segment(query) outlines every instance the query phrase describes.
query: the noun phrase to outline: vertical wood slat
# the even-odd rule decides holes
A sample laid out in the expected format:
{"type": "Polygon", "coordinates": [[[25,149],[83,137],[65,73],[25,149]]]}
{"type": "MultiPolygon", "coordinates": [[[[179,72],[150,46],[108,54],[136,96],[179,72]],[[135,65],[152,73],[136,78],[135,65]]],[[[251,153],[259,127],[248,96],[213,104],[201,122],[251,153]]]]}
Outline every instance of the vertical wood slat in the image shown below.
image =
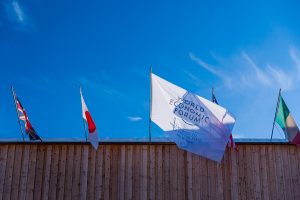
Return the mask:
{"type": "Polygon", "coordinates": [[[156,164],[155,160],[156,154],[156,150],[154,145],[150,145],[149,150],[149,198],[150,200],[154,200],[155,199],[156,189],[155,191],[156,181],[156,172],[155,168],[156,164]]]}
{"type": "Polygon", "coordinates": [[[26,191],[26,199],[33,199],[34,195],[35,183],[36,163],[37,149],[37,145],[31,145],[30,148],[30,154],[28,172],[27,184],[26,191]]]}
{"type": "Polygon", "coordinates": [[[14,163],[15,151],[16,145],[9,145],[8,150],[8,154],[6,167],[5,180],[3,192],[3,199],[11,199],[11,189],[13,173],[14,163]]]}
{"type": "Polygon", "coordinates": [[[110,199],[110,191],[111,187],[110,186],[111,176],[110,170],[111,172],[111,146],[109,145],[110,146],[106,146],[104,152],[105,152],[104,161],[104,189],[103,191],[104,199],[110,199]]]}
{"type": "Polygon", "coordinates": [[[47,200],[49,196],[49,192],[50,178],[51,163],[52,147],[54,146],[50,145],[46,147],[46,149],[44,161],[44,176],[42,188],[42,199],[47,200]]]}
{"type": "Polygon", "coordinates": [[[74,165],[73,166],[74,160],[74,145],[69,145],[68,148],[66,164],[66,171],[65,184],[64,199],[69,200],[73,199],[72,198],[72,186],[73,178],[72,174],[74,165]]]}
{"type": "Polygon", "coordinates": [[[156,145],[156,185],[155,189],[156,193],[156,199],[163,199],[163,186],[162,188],[163,182],[163,164],[162,145],[158,145],[157,147],[156,145]]]}
{"type": "MultiPolygon", "coordinates": [[[[34,199],[41,199],[42,192],[42,188],[44,176],[43,177],[44,171],[44,162],[45,154],[47,146],[45,145],[38,145],[37,147],[36,164],[35,174],[34,191],[34,199]]],[[[31,158],[31,153],[30,156],[31,158]]]]}
{"type": "Polygon", "coordinates": [[[88,164],[88,172],[87,189],[87,199],[95,199],[95,191],[94,193],[96,186],[95,188],[95,184],[96,164],[96,153],[97,151],[95,149],[90,147],[89,149],[88,164]]]}
{"type": "Polygon", "coordinates": [[[126,180],[125,189],[125,199],[132,199],[133,183],[133,145],[128,145],[126,148],[126,167],[125,182],[126,180]]]}
{"type": "Polygon", "coordinates": [[[73,170],[72,177],[73,175],[72,192],[72,199],[80,199],[80,179],[81,161],[81,150],[83,146],[84,145],[76,145],[75,148],[74,157],[73,170]]]}
{"type": "MultiPolygon", "coordinates": [[[[30,146],[28,145],[24,145],[23,148],[22,165],[21,169],[20,180],[19,195],[18,195],[20,200],[25,200],[26,194],[27,179],[28,175],[29,156],[30,146]]],[[[1,171],[1,167],[0,169],[1,171]]]]}
{"type": "Polygon", "coordinates": [[[97,151],[96,154],[96,161],[95,178],[95,192],[94,190],[95,195],[95,199],[99,199],[102,198],[103,200],[103,190],[104,186],[103,185],[105,173],[104,162],[104,146],[101,145],[97,151]]]}
{"type": "Polygon", "coordinates": [[[6,171],[6,167],[8,152],[8,145],[1,145],[0,148],[0,199],[2,199],[4,191],[3,192],[4,187],[6,171]]]}
{"type": "Polygon", "coordinates": [[[57,199],[59,200],[63,200],[64,198],[65,181],[66,173],[66,168],[67,150],[67,145],[62,145],[61,148],[61,152],[59,160],[58,178],[57,199]]]}
{"type": "Polygon", "coordinates": [[[111,155],[111,161],[110,166],[111,170],[109,171],[111,172],[110,175],[111,182],[110,185],[110,199],[117,199],[118,195],[118,170],[119,162],[118,156],[119,158],[119,153],[120,145],[114,145],[112,146],[111,155]]]}
{"type": "Polygon", "coordinates": [[[21,171],[22,157],[23,150],[21,145],[16,145],[15,152],[14,162],[13,166],[13,170],[11,194],[11,199],[18,199],[19,184],[21,171]]]}
{"type": "Polygon", "coordinates": [[[58,145],[54,145],[53,150],[53,152],[51,154],[51,164],[50,173],[49,190],[49,199],[52,200],[56,200],[57,183],[58,177],[58,172],[59,158],[60,150],[58,145]]]}
{"type": "Polygon", "coordinates": [[[88,170],[88,166],[89,146],[85,145],[83,146],[82,147],[82,158],[81,163],[80,180],[80,198],[81,200],[85,200],[87,197],[87,188],[88,170]]]}
{"type": "Polygon", "coordinates": [[[126,147],[125,145],[121,145],[120,148],[120,155],[118,169],[119,170],[118,177],[118,199],[122,200],[125,199],[125,180],[126,160],[126,147]]]}
{"type": "Polygon", "coordinates": [[[148,170],[147,166],[148,162],[148,145],[142,145],[141,152],[141,156],[142,160],[140,167],[140,199],[145,200],[147,199],[148,195],[147,196],[148,186],[148,182],[147,184],[148,176],[148,170]]]}

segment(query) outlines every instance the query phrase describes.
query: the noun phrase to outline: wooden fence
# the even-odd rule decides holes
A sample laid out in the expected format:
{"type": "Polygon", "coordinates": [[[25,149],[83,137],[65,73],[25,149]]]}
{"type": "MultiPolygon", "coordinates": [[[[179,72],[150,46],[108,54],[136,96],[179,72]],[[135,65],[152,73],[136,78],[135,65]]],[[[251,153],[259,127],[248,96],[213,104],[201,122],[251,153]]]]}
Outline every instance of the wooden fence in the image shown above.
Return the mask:
{"type": "Polygon", "coordinates": [[[214,162],[179,149],[174,144],[162,143],[107,143],[101,144],[97,152],[92,149],[90,145],[83,143],[44,143],[40,144],[20,143],[0,143],[0,199],[115,199],[206,199],[300,199],[300,149],[292,145],[284,144],[238,144],[238,153],[234,150],[227,150],[221,163],[214,162]]]}

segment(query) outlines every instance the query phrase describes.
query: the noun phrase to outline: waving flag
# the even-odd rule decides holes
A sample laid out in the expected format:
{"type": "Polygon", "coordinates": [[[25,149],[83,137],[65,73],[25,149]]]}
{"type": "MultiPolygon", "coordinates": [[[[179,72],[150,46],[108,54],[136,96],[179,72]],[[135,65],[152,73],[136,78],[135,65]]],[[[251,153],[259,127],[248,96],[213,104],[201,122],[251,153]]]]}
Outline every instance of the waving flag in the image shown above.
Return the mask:
{"type": "Polygon", "coordinates": [[[98,134],[95,123],[94,122],[86,105],[83,97],[81,88],[80,87],[80,92],[82,107],[82,116],[85,122],[88,126],[88,130],[89,134],[88,135],[88,139],[92,146],[97,150],[99,143],[98,138],[98,134]]]}
{"type": "Polygon", "coordinates": [[[19,120],[23,121],[25,125],[26,134],[28,134],[30,140],[38,140],[42,141],[40,137],[38,135],[33,127],[30,122],[26,112],[22,105],[21,104],[19,100],[14,91],[13,91],[15,102],[17,109],[19,120]]]}
{"type": "Polygon", "coordinates": [[[151,120],[155,123],[169,136],[170,140],[176,143],[178,147],[194,153],[219,162],[222,158],[232,129],[234,125],[235,120],[226,109],[208,100],[187,91],[153,74],[151,74],[152,91],[151,120]]]}
{"type": "Polygon", "coordinates": [[[278,109],[276,115],[276,121],[278,124],[283,130],[285,134],[286,139],[292,143],[295,144],[300,145],[300,134],[299,129],[287,106],[283,99],[281,95],[279,97],[278,109]]]}
{"type": "MultiPolygon", "coordinates": [[[[237,150],[237,147],[233,139],[232,133],[231,132],[227,146],[230,148],[232,148],[236,150],[237,150]]],[[[212,102],[218,105],[219,105],[215,95],[214,92],[214,90],[212,90],[212,102]]]]}

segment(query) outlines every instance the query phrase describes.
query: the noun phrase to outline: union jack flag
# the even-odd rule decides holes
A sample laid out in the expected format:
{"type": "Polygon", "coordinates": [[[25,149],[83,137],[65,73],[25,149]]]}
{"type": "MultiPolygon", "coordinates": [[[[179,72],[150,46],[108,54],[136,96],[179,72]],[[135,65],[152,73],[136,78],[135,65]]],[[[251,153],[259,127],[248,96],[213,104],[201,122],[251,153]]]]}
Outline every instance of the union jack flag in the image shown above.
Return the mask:
{"type": "Polygon", "coordinates": [[[38,140],[42,141],[40,137],[37,134],[35,130],[31,124],[29,120],[26,112],[19,100],[15,93],[16,92],[14,92],[16,107],[17,107],[18,115],[19,119],[25,123],[25,127],[26,133],[27,134],[29,135],[29,139],[32,140],[38,140]]]}

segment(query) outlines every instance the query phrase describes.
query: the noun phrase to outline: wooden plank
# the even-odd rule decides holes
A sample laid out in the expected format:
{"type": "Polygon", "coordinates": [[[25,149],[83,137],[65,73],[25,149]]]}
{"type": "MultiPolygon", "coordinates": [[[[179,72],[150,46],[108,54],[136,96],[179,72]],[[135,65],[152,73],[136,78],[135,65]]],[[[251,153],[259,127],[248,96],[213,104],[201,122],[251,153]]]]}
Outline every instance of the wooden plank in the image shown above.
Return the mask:
{"type": "Polygon", "coordinates": [[[186,152],[180,149],[179,149],[175,146],[177,150],[177,163],[173,163],[176,164],[177,164],[177,182],[178,194],[178,198],[179,200],[183,200],[186,199],[185,192],[186,185],[185,180],[186,165],[185,164],[185,158],[186,152]]]}
{"type": "Polygon", "coordinates": [[[281,152],[281,148],[276,148],[278,147],[274,146],[275,160],[276,178],[276,182],[277,198],[281,199],[285,199],[285,194],[284,192],[280,192],[284,189],[284,176],[282,167],[283,164],[281,152]]]}
{"type": "Polygon", "coordinates": [[[140,172],[141,170],[140,177],[140,199],[146,200],[148,196],[147,193],[148,189],[147,191],[148,186],[147,182],[148,178],[148,170],[147,166],[148,162],[148,145],[142,145],[141,147],[141,151],[142,161],[140,167],[141,167],[140,172]]]}
{"type": "Polygon", "coordinates": [[[88,167],[88,172],[87,189],[87,199],[95,199],[95,183],[96,165],[96,152],[97,152],[94,148],[90,147],[89,150],[88,167]]]}
{"type": "Polygon", "coordinates": [[[72,199],[80,199],[80,178],[81,160],[81,153],[82,145],[76,145],[75,148],[74,161],[73,166],[73,170],[72,177],[73,175],[72,192],[72,199]]]}
{"type": "Polygon", "coordinates": [[[245,146],[243,145],[244,146],[239,146],[237,158],[238,166],[238,183],[239,187],[238,190],[239,198],[243,200],[246,199],[245,188],[246,188],[245,179],[245,170],[244,166],[246,162],[245,161],[244,152],[245,146]]]}
{"type": "Polygon", "coordinates": [[[59,160],[58,175],[58,183],[57,194],[57,198],[58,200],[62,200],[64,199],[65,181],[66,173],[66,169],[67,153],[68,149],[67,145],[62,145],[61,147],[59,160]]]}
{"type": "Polygon", "coordinates": [[[111,155],[111,160],[110,173],[111,171],[110,177],[111,181],[110,188],[110,195],[109,195],[111,199],[117,199],[118,195],[118,177],[119,155],[119,151],[120,145],[113,145],[112,148],[111,155]]]}
{"type": "Polygon", "coordinates": [[[110,174],[111,168],[111,145],[106,145],[104,150],[105,154],[104,159],[105,159],[104,166],[104,192],[104,199],[110,199],[110,192],[111,176],[111,172],[110,174]]]}
{"type": "Polygon", "coordinates": [[[155,164],[156,166],[155,157],[156,159],[155,145],[150,145],[149,148],[149,198],[150,200],[154,200],[155,198],[156,189],[155,191],[156,182],[156,175],[155,164]]]}
{"type": "MultiPolygon", "coordinates": [[[[22,164],[21,168],[20,181],[19,195],[18,195],[20,200],[25,200],[26,194],[27,179],[28,175],[29,160],[30,146],[31,145],[22,145],[23,147],[22,164]]],[[[1,171],[1,167],[0,169],[1,171]]]]}
{"type": "Polygon", "coordinates": [[[231,175],[230,173],[231,181],[231,195],[232,199],[236,199],[237,200],[239,199],[239,195],[238,188],[239,187],[238,182],[238,172],[237,159],[237,155],[238,155],[236,150],[231,148],[230,149],[228,153],[230,153],[231,167],[231,175]]]}
{"type": "Polygon", "coordinates": [[[29,162],[28,173],[27,181],[26,194],[26,199],[33,199],[34,195],[35,183],[36,165],[37,147],[39,145],[33,145],[35,144],[31,145],[30,146],[29,162]]]}
{"type": "Polygon", "coordinates": [[[218,163],[214,161],[210,160],[208,160],[207,163],[208,170],[207,175],[208,175],[207,179],[208,191],[208,199],[216,199],[218,198],[217,189],[217,165],[218,163]]]}
{"type": "Polygon", "coordinates": [[[267,155],[269,155],[265,158],[267,158],[268,171],[267,169],[268,179],[268,183],[269,188],[268,189],[270,192],[270,199],[275,199],[277,198],[276,181],[276,175],[277,177],[275,166],[275,162],[274,149],[273,145],[268,145],[270,146],[266,146],[267,150],[267,155]]]}
{"type": "Polygon", "coordinates": [[[280,153],[282,158],[282,170],[284,178],[284,188],[285,198],[288,199],[295,199],[291,196],[293,196],[294,190],[293,192],[292,180],[291,176],[292,166],[290,162],[290,159],[291,155],[289,155],[288,150],[289,146],[282,146],[281,149],[280,153]]]}
{"type": "Polygon", "coordinates": [[[140,172],[141,166],[140,168],[141,162],[141,150],[140,146],[136,145],[134,145],[133,158],[134,156],[133,163],[133,199],[138,199],[141,197],[139,196],[140,190],[140,172]]]}
{"type": "Polygon", "coordinates": [[[259,158],[260,168],[259,167],[260,173],[261,191],[261,199],[270,199],[269,196],[268,179],[268,170],[267,159],[266,146],[262,145],[260,149],[260,154],[259,158]]]}
{"type": "Polygon", "coordinates": [[[50,200],[54,200],[58,199],[56,197],[57,186],[58,178],[58,167],[59,163],[60,149],[58,145],[53,145],[53,148],[51,154],[51,163],[50,174],[49,191],[49,196],[48,196],[50,200]]]}
{"type": "Polygon", "coordinates": [[[47,145],[45,153],[44,164],[44,176],[42,187],[42,199],[47,200],[49,197],[50,178],[51,172],[51,165],[52,149],[52,145],[47,145]]]}
{"type": "Polygon", "coordinates": [[[125,179],[126,183],[125,188],[125,199],[132,199],[133,195],[133,145],[130,145],[126,146],[126,170],[125,179]]]}
{"type": "Polygon", "coordinates": [[[252,160],[253,172],[251,176],[253,177],[254,189],[254,195],[255,199],[260,199],[261,197],[261,192],[262,194],[261,187],[260,178],[261,176],[259,168],[260,163],[259,162],[259,147],[257,145],[253,145],[251,146],[252,156],[252,160]]]}
{"type": "MultiPolygon", "coordinates": [[[[42,191],[42,187],[44,176],[43,178],[44,170],[44,159],[47,145],[38,145],[37,148],[36,162],[35,177],[34,188],[33,195],[34,199],[41,199],[42,191]]],[[[30,156],[31,158],[31,155],[30,156]]]]}
{"type": "Polygon", "coordinates": [[[187,185],[187,198],[190,200],[194,199],[193,192],[193,164],[192,153],[188,152],[187,153],[187,164],[186,162],[187,168],[187,181],[186,179],[187,185]]]}
{"type": "Polygon", "coordinates": [[[245,148],[245,154],[246,162],[245,166],[246,180],[246,195],[247,199],[254,199],[254,187],[253,178],[252,176],[253,172],[252,168],[253,168],[252,154],[251,145],[247,145],[245,148]]]}
{"type": "Polygon", "coordinates": [[[13,169],[12,184],[11,197],[9,198],[14,199],[18,199],[19,185],[21,171],[22,159],[22,155],[23,151],[22,146],[18,144],[17,146],[16,144],[15,153],[13,169]]]}
{"type": "Polygon", "coordinates": [[[9,145],[8,150],[8,154],[6,166],[5,183],[4,181],[3,199],[11,199],[11,189],[13,173],[14,162],[15,152],[16,145],[9,145]]]}
{"type": "Polygon", "coordinates": [[[74,145],[68,145],[68,150],[66,164],[66,171],[65,184],[64,199],[69,200],[73,199],[72,198],[72,191],[73,175],[73,170],[74,164],[73,166],[74,161],[74,157],[75,147],[74,145]]]}
{"type": "Polygon", "coordinates": [[[126,147],[125,145],[121,145],[120,148],[119,164],[118,169],[118,199],[125,199],[125,179],[126,161],[126,147]]]}
{"type": "Polygon", "coordinates": [[[2,199],[4,193],[3,188],[4,190],[5,177],[6,171],[6,167],[8,152],[8,145],[1,145],[0,148],[0,199],[2,199]]]}
{"type": "Polygon", "coordinates": [[[96,153],[96,161],[95,178],[95,199],[103,199],[104,193],[104,185],[103,187],[105,172],[104,159],[105,161],[104,154],[104,149],[108,146],[106,145],[100,145],[96,153]]]}
{"type": "Polygon", "coordinates": [[[162,200],[163,198],[163,156],[162,145],[157,145],[156,148],[156,165],[156,185],[155,189],[156,193],[156,199],[162,200]]]}
{"type": "Polygon", "coordinates": [[[87,188],[88,170],[88,166],[89,150],[89,146],[85,145],[83,145],[82,148],[82,156],[81,163],[80,180],[80,198],[81,200],[85,200],[87,197],[87,188]]]}
{"type": "Polygon", "coordinates": [[[168,145],[164,145],[163,148],[163,193],[164,199],[171,199],[170,182],[170,146],[168,145]]]}
{"type": "Polygon", "coordinates": [[[175,145],[171,145],[173,146],[170,146],[170,195],[171,199],[176,200],[177,200],[178,196],[178,182],[177,171],[178,173],[177,164],[177,147],[175,145]]]}
{"type": "Polygon", "coordinates": [[[293,190],[293,194],[292,198],[295,199],[300,199],[300,190],[298,188],[300,187],[299,182],[300,184],[300,175],[299,170],[300,172],[299,165],[300,161],[299,163],[297,156],[297,148],[299,147],[293,146],[289,148],[290,162],[291,168],[292,184],[293,190]]]}

